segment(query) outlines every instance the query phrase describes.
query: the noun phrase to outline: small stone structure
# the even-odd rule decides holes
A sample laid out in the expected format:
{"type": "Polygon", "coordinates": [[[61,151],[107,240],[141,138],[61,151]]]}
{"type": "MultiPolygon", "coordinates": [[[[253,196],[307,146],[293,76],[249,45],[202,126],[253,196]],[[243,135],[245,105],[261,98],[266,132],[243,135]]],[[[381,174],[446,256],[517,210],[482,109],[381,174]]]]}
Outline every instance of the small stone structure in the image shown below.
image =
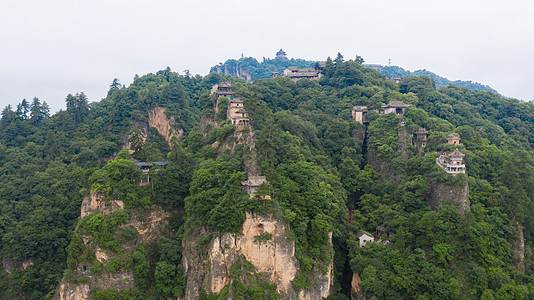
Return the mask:
{"type": "Polygon", "coordinates": [[[358,238],[360,247],[362,248],[363,247],[369,242],[373,242],[375,240],[373,236],[370,234],[362,231],[355,236],[358,238]]]}
{"type": "MultiPolygon", "coordinates": [[[[254,197],[261,184],[265,183],[269,184],[265,176],[249,176],[247,180],[240,183],[243,185],[243,190],[252,198],[254,197]]],[[[272,198],[268,195],[263,197],[261,198],[265,200],[272,198]]]]}
{"type": "Polygon", "coordinates": [[[227,112],[227,116],[231,121],[237,128],[244,128],[245,126],[249,126],[250,122],[248,115],[244,109],[243,105],[243,101],[238,98],[234,98],[229,101],[229,103],[227,112]]]}
{"type": "Polygon", "coordinates": [[[368,108],[365,106],[354,106],[352,110],[352,118],[361,124],[368,123],[367,120],[367,116],[368,108]]]}
{"type": "Polygon", "coordinates": [[[427,142],[428,133],[425,128],[421,127],[420,129],[415,132],[416,138],[413,142],[414,145],[419,148],[423,148],[426,146],[427,142]]]}
{"type": "Polygon", "coordinates": [[[382,114],[394,113],[397,115],[404,115],[404,112],[406,108],[412,106],[409,104],[407,104],[402,101],[392,101],[387,104],[382,104],[380,112],[382,114]]]}
{"type": "Polygon", "coordinates": [[[461,173],[465,173],[466,169],[465,165],[463,163],[463,158],[465,155],[456,148],[453,152],[449,154],[445,152],[439,156],[436,160],[437,164],[441,166],[447,173],[454,175],[461,173]]]}
{"type": "Polygon", "coordinates": [[[233,98],[235,94],[232,90],[232,84],[229,82],[222,82],[224,83],[215,84],[212,88],[210,92],[212,93],[210,94],[214,94],[218,97],[216,98],[223,97],[227,97],[231,99],[233,98]]]}
{"type": "Polygon", "coordinates": [[[459,145],[463,145],[460,142],[460,135],[456,133],[451,133],[453,134],[449,134],[447,138],[447,143],[450,144],[459,145]]]}

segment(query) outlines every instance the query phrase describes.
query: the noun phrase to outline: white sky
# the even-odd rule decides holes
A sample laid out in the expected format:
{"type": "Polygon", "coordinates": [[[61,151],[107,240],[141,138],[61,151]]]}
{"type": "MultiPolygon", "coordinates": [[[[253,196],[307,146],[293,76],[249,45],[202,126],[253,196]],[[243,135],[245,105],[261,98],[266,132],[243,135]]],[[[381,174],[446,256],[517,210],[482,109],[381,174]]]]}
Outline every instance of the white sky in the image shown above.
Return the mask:
{"type": "Polygon", "coordinates": [[[534,16],[534,1],[453,0],[447,1],[407,0],[347,0],[343,1],[293,0],[232,0],[222,1],[208,0],[186,1],[155,0],[151,1],[129,0],[1,0],[0,5],[0,108],[37,96],[48,103],[54,111],[64,108],[66,94],[84,91],[91,101],[98,101],[105,96],[111,82],[115,77],[128,86],[136,74],[153,73],[168,66],[181,73],[188,68],[193,74],[206,75],[210,67],[229,58],[239,58],[241,54],[258,58],[273,57],[279,48],[283,48],[289,57],[322,60],[341,52],[347,60],[359,54],[368,63],[387,64],[389,58],[397,65],[409,70],[426,69],[451,80],[470,80],[489,85],[506,96],[527,100],[534,100],[534,16]]]}

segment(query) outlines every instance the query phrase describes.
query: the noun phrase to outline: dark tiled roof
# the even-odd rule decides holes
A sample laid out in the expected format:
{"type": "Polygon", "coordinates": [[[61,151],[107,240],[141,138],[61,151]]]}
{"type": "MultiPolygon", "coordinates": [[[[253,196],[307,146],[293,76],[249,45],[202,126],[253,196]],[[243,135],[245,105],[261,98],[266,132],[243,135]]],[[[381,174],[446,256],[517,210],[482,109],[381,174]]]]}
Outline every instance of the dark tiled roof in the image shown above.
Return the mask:
{"type": "Polygon", "coordinates": [[[153,165],[154,164],[161,166],[164,166],[168,163],[165,161],[156,161],[154,162],[136,162],[135,164],[141,167],[149,167],[153,165]]]}

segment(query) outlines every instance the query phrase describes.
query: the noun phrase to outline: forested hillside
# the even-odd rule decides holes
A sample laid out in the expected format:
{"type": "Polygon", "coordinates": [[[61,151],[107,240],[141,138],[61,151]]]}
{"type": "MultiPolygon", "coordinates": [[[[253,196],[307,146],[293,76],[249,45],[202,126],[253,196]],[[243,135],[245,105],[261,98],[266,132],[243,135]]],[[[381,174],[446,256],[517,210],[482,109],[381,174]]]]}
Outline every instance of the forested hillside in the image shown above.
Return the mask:
{"type": "MultiPolygon", "coordinates": [[[[30,104],[24,101],[17,108],[5,107],[0,123],[0,251],[3,267],[0,271],[0,299],[40,299],[53,295],[60,281],[82,285],[116,273],[133,274],[134,280],[126,282],[128,288],[107,289],[91,288],[92,299],[147,299],[184,296],[193,278],[186,276],[183,254],[194,250],[207,256],[209,245],[226,233],[240,233],[248,214],[272,218],[289,225],[288,239],[294,242],[298,271],[290,285],[297,291],[316,286],[317,276],[333,265],[334,283],[329,299],[360,297],[383,299],[534,299],[534,258],[532,250],[534,238],[534,105],[494,94],[451,85],[436,90],[436,82],[427,76],[405,76],[398,85],[378,72],[362,65],[360,59],[346,61],[340,54],[334,60],[328,59],[320,81],[301,80],[295,83],[284,77],[246,81],[213,73],[207,76],[182,76],[168,69],[138,77],[126,88],[114,80],[105,99],[90,104],[83,93],[66,96],[67,109],[49,117],[47,106],[36,99],[30,104]],[[209,94],[212,85],[230,80],[249,117],[251,128],[238,129],[226,119],[227,98],[209,94]],[[454,150],[445,140],[453,132],[460,134],[467,172],[456,176],[445,173],[435,162],[440,152],[454,150]],[[125,206],[109,214],[79,215],[82,202],[96,192],[109,202],[120,200],[125,206]],[[253,160],[271,185],[260,191],[265,197],[249,197],[241,188],[253,160]],[[149,124],[149,113],[156,108],[164,108],[176,135],[168,140],[149,124]],[[143,175],[134,161],[167,161],[166,168],[154,174],[152,184],[138,185],[143,175]],[[133,226],[159,216],[166,218],[166,226],[144,243],[139,237],[147,234],[133,226]],[[373,112],[389,101],[403,101],[410,105],[403,116],[373,112]],[[360,249],[358,233],[387,232],[388,243],[369,243],[360,249]],[[426,148],[416,148],[409,139],[422,126],[430,133],[426,148]],[[356,105],[369,107],[367,126],[352,120],[351,109],[356,105]],[[462,210],[455,198],[445,194],[469,187],[468,209],[462,210]],[[99,250],[107,254],[106,264],[96,257],[99,250]],[[195,247],[188,247],[190,239],[197,239],[195,247]]],[[[197,286],[199,299],[268,299],[285,298],[275,284],[254,270],[253,264],[244,259],[230,266],[229,281],[217,295],[197,286]]],[[[271,239],[268,235],[257,235],[259,246],[271,239]]]]}
{"type": "Polygon", "coordinates": [[[488,91],[497,93],[498,92],[490,87],[491,86],[481,84],[476,82],[458,80],[452,81],[425,69],[421,70],[412,71],[406,70],[401,67],[395,66],[384,66],[379,69],[379,73],[389,76],[390,78],[398,76],[398,77],[402,77],[410,75],[416,76],[420,76],[424,75],[433,79],[435,82],[437,88],[447,87],[450,83],[460,87],[465,87],[471,90],[484,91],[488,91]]]}
{"type": "Polygon", "coordinates": [[[258,79],[273,78],[273,71],[282,74],[285,69],[291,66],[296,66],[300,68],[311,68],[315,67],[316,62],[302,59],[289,59],[275,58],[273,59],[265,58],[259,63],[254,57],[245,57],[238,59],[230,59],[218,65],[211,67],[210,72],[215,72],[228,75],[239,78],[245,79],[249,81],[253,81],[258,79]]]}

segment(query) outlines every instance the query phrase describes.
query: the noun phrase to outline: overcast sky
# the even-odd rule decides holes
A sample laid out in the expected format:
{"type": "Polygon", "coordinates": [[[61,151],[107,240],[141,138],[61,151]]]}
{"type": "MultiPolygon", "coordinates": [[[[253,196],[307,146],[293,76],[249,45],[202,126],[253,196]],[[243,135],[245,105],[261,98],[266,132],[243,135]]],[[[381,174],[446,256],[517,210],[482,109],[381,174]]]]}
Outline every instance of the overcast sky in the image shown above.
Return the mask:
{"type": "Polygon", "coordinates": [[[49,103],[53,111],[65,108],[64,99],[68,93],[85,92],[91,101],[98,101],[105,96],[111,82],[115,77],[128,86],[136,74],[153,73],[168,66],[182,74],[187,68],[194,74],[207,75],[210,67],[231,58],[239,58],[242,54],[256,58],[273,57],[279,48],[285,49],[288,57],[321,60],[341,52],[346,59],[361,55],[367,63],[392,64],[411,70],[426,69],[452,80],[470,80],[489,85],[506,96],[527,100],[534,100],[534,1],[481,1],[459,0],[443,1],[335,0],[325,1],[237,0],[215,1],[59,0],[7,0],[0,3],[0,106],[15,105],[24,98],[29,100],[36,96],[49,103]]]}

